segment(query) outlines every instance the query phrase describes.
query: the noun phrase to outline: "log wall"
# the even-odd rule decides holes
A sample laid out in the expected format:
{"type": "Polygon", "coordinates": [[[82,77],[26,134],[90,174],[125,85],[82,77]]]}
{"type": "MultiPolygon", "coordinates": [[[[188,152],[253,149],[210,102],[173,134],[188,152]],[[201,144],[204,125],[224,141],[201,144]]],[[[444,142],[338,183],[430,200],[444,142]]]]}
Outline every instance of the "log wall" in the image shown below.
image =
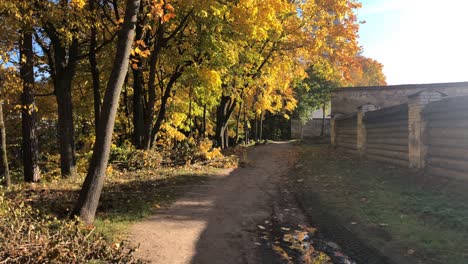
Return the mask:
{"type": "Polygon", "coordinates": [[[468,97],[453,97],[428,104],[423,112],[424,119],[426,123],[426,128],[424,136],[424,141],[427,149],[426,160],[426,172],[430,174],[438,176],[468,179],[468,97]]]}
{"type": "Polygon", "coordinates": [[[379,110],[366,113],[364,118],[366,133],[366,148],[365,152],[367,158],[402,166],[408,166],[408,103],[386,108],[379,110]]]}
{"type": "Polygon", "coordinates": [[[354,114],[343,116],[336,118],[335,122],[336,142],[336,147],[348,152],[355,153],[357,152],[357,116],[358,115],[354,114]]]}

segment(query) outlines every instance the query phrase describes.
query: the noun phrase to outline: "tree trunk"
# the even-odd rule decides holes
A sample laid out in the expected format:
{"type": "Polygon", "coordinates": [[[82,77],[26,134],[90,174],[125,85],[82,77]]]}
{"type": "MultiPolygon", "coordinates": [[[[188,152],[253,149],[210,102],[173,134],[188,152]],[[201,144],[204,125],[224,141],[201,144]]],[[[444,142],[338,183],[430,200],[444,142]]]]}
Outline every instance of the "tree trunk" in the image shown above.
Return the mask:
{"type": "Polygon", "coordinates": [[[263,111],[262,109],[260,116],[260,126],[259,139],[260,143],[263,139],[263,111]]]}
{"type": "Polygon", "coordinates": [[[1,158],[0,167],[0,175],[4,178],[4,182],[7,187],[11,185],[11,181],[9,171],[6,143],[6,131],[4,122],[3,109],[3,105],[4,101],[0,99],[0,160],[1,158]]]}
{"type": "Polygon", "coordinates": [[[76,162],[75,157],[74,132],[72,93],[72,82],[75,75],[76,66],[78,61],[79,45],[77,38],[72,39],[70,46],[65,46],[59,35],[60,34],[51,23],[46,23],[43,28],[50,39],[50,47],[53,48],[53,59],[49,55],[49,64],[51,76],[53,80],[58,109],[58,128],[61,168],[61,173],[64,178],[71,176],[75,173],[75,166],[76,162]]]}
{"type": "Polygon", "coordinates": [[[236,100],[231,98],[230,96],[224,96],[224,94],[221,98],[220,103],[217,108],[216,113],[216,122],[215,135],[215,139],[219,147],[223,149],[226,148],[226,142],[225,138],[226,138],[225,134],[226,132],[227,124],[236,106],[236,100]]]}
{"type": "Polygon", "coordinates": [[[255,116],[254,120],[255,124],[255,128],[254,141],[257,142],[258,140],[258,117],[256,113],[255,112],[255,116]]]}
{"type": "Polygon", "coordinates": [[[206,103],[203,108],[203,118],[202,123],[203,121],[202,128],[202,136],[205,137],[206,137],[206,114],[207,108],[206,103]]]}
{"type": "Polygon", "coordinates": [[[21,61],[20,72],[23,83],[23,91],[21,96],[22,106],[22,140],[23,158],[24,178],[26,182],[38,182],[40,179],[40,172],[38,164],[38,141],[36,129],[37,112],[33,94],[34,90],[34,63],[33,58],[34,58],[32,34],[32,31],[28,31],[23,34],[20,53],[21,53],[21,61]]]}
{"type": "Polygon", "coordinates": [[[156,94],[156,87],[155,83],[156,79],[156,65],[159,52],[157,45],[155,40],[154,48],[151,54],[150,61],[150,66],[148,86],[149,97],[148,100],[148,108],[146,112],[144,127],[143,145],[145,149],[150,149],[152,145],[151,131],[154,119],[155,112],[156,94]]]}
{"type": "Polygon", "coordinates": [[[239,130],[241,114],[242,106],[242,101],[239,106],[239,108],[237,116],[236,124],[235,135],[236,133],[235,138],[235,143],[238,144],[239,138],[239,130]]]}
{"type": "Polygon", "coordinates": [[[138,69],[132,69],[133,75],[133,89],[134,91],[133,98],[133,143],[137,149],[143,149],[144,131],[144,113],[143,82],[143,73],[141,69],[141,61],[138,64],[138,69]]]}
{"type": "Polygon", "coordinates": [[[248,121],[246,115],[246,106],[244,106],[243,120],[244,128],[244,142],[245,144],[249,144],[250,137],[249,134],[248,121]]]}
{"type": "Polygon", "coordinates": [[[193,126],[192,119],[192,93],[193,87],[194,86],[190,85],[189,92],[189,104],[188,119],[189,133],[189,137],[190,139],[193,135],[193,129],[192,124],[193,126]]]}
{"type": "Polygon", "coordinates": [[[229,146],[229,128],[227,124],[226,124],[224,128],[224,148],[228,148],[229,146]]]}
{"type": "MultiPolygon", "coordinates": [[[[132,67],[133,79],[133,140],[134,146],[138,149],[144,149],[145,147],[144,141],[145,119],[145,109],[144,87],[143,58],[137,54],[133,58],[138,60],[137,65],[137,69],[132,67]]],[[[144,34],[142,16],[137,21],[135,33],[135,40],[141,40],[144,34]]],[[[141,4],[139,12],[141,13],[145,5],[141,4]]]]}
{"type": "MultiPolygon", "coordinates": [[[[92,25],[91,28],[90,44],[89,51],[89,55],[88,57],[90,65],[92,76],[93,93],[94,107],[94,113],[95,133],[97,130],[99,119],[101,103],[100,84],[100,77],[99,69],[97,63],[96,57],[97,39],[97,31],[96,27],[92,25]]],[[[94,9],[95,0],[89,0],[89,8],[92,13],[94,9]]]]}
{"type": "Polygon", "coordinates": [[[124,21],[120,30],[119,35],[114,63],[105,94],[101,116],[92,156],[87,175],[82,188],[78,201],[72,215],[79,215],[84,222],[90,224],[94,221],[96,211],[103,185],[109,156],[113,132],[120,95],[126,74],[128,70],[129,57],[132,44],[134,37],[134,30],[137,18],[140,2],[139,0],[127,0],[127,2],[124,21]]]}
{"type": "Polygon", "coordinates": [[[167,102],[168,100],[171,96],[171,92],[174,85],[177,80],[182,74],[183,69],[181,68],[174,72],[167,84],[163,95],[161,98],[161,103],[156,122],[151,132],[151,139],[150,143],[152,147],[152,145],[156,139],[156,136],[160,129],[164,120],[167,108],[167,102]]]}
{"type": "Polygon", "coordinates": [[[153,50],[151,51],[149,76],[148,87],[149,98],[148,99],[148,108],[146,112],[145,118],[144,131],[144,139],[143,144],[146,149],[150,149],[153,144],[153,140],[155,140],[155,135],[152,135],[153,125],[155,113],[156,95],[156,83],[157,60],[162,49],[167,43],[167,39],[164,39],[164,25],[159,18],[158,25],[158,29],[156,33],[156,37],[153,43],[153,50]]]}
{"type": "Polygon", "coordinates": [[[325,122],[326,112],[325,114],[326,109],[326,105],[324,104],[322,108],[323,112],[322,121],[321,127],[321,131],[320,135],[321,137],[324,136],[325,122]]]}
{"type": "Polygon", "coordinates": [[[74,132],[74,128],[72,104],[72,76],[74,73],[67,72],[63,74],[59,74],[56,80],[56,96],[58,108],[58,130],[60,150],[61,172],[63,178],[69,177],[75,174],[75,168],[76,164],[75,155],[74,132]]]}

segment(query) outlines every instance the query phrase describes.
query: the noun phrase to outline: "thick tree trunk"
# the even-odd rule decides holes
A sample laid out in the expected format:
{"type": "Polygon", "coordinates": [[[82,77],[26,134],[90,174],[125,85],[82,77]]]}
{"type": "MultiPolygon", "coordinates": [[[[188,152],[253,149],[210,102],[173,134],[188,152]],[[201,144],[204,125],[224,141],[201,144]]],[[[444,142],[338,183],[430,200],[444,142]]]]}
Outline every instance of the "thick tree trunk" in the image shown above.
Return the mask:
{"type": "Polygon", "coordinates": [[[103,185],[107,166],[115,121],[120,95],[126,74],[128,70],[129,57],[132,44],[134,37],[134,30],[137,18],[140,2],[139,0],[127,0],[124,22],[120,31],[113,68],[109,80],[106,90],[95,144],[87,176],[85,180],[76,206],[72,215],[79,215],[82,220],[89,224],[94,221],[95,215],[103,185]]]}
{"type": "Polygon", "coordinates": [[[230,118],[236,106],[236,101],[229,96],[224,96],[224,94],[221,98],[220,103],[217,108],[216,113],[216,122],[215,135],[215,139],[219,147],[223,149],[227,147],[226,136],[227,125],[230,118]]]}
{"type": "MultiPolygon", "coordinates": [[[[97,133],[97,130],[99,119],[101,103],[100,82],[100,74],[96,59],[97,37],[97,30],[95,26],[92,26],[91,29],[90,44],[89,51],[89,55],[88,57],[90,65],[92,77],[93,92],[94,108],[94,120],[95,130],[97,133]]],[[[92,13],[94,10],[95,0],[89,0],[89,8],[92,13]]]]}
{"type": "Polygon", "coordinates": [[[69,177],[75,174],[76,170],[75,168],[76,164],[75,154],[74,133],[73,111],[72,102],[72,81],[74,73],[64,69],[64,74],[58,74],[55,85],[57,87],[56,92],[56,96],[58,108],[58,131],[60,150],[61,172],[63,178],[69,177]]]}
{"type": "Polygon", "coordinates": [[[3,109],[3,105],[4,101],[0,99],[0,160],[1,158],[0,165],[0,174],[4,179],[4,183],[7,187],[11,185],[11,181],[9,171],[6,143],[6,131],[4,122],[3,109]]]}
{"type": "Polygon", "coordinates": [[[36,129],[37,112],[33,94],[34,88],[34,62],[33,60],[34,56],[33,47],[32,32],[28,31],[23,34],[20,53],[21,53],[21,63],[20,72],[23,83],[23,91],[21,96],[22,106],[22,140],[23,158],[24,178],[26,182],[38,182],[40,179],[40,172],[38,164],[38,141],[36,129]]]}
{"type": "Polygon", "coordinates": [[[78,39],[73,39],[69,48],[64,47],[62,41],[57,37],[56,33],[53,29],[49,28],[46,31],[51,39],[54,49],[54,67],[53,74],[54,88],[57,102],[58,112],[58,131],[60,155],[62,177],[66,178],[75,174],[75,168],[76,162],[75,155],[74,132],[73,112],[72,91],[72,82],[75,75],[76,67],[78,59],[78,39]]]}
{"type": "MultiPolygon", "coordinates": [[[[133,79],[133,140],[134,146],[138,149],[145,149],[144,142],[145,116],[145,108],[144,87],[143,64],[143,58],[136,54],[134,58],[138,60],[137,65],[137,69],[132,67],[133,79]]],[[[138,20],[136,27],[135,34],[135,39],[138,40],[142,39],[143,35],[143,28],[142,21],[138,20]]],[[[142,12],[143,6],[141,4],[139,12],[142,12]]]]}

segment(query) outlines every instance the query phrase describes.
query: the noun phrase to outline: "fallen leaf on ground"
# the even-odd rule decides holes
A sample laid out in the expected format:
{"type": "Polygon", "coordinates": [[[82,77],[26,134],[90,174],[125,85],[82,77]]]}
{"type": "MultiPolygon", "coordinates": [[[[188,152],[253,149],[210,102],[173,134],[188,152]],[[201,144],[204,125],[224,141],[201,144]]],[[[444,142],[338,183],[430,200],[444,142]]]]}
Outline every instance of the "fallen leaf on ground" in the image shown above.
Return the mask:
{"type": "Polygon", "coordinates": [[[278,253],[281,257],[289,262],[291,259],[287,253],[279,246],[276,246],[276,245],[272,247],[273,250],[278,253]]]}

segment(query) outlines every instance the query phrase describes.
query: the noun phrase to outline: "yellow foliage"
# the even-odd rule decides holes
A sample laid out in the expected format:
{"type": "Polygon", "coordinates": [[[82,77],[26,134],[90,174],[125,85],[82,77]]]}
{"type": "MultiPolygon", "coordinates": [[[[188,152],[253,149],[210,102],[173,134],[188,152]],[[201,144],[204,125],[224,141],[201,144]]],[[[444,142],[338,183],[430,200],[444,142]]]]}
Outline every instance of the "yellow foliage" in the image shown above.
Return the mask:
{"type": "Polygon", "coordinates": [[[205,159],[210,160],[223,157],[222,153],[221,153],[219,148],[213,148],[213,142],[210,140],[206,138],[202,140],[201,140],[198,146],[198,151],[201,156],[205,159]]]}

